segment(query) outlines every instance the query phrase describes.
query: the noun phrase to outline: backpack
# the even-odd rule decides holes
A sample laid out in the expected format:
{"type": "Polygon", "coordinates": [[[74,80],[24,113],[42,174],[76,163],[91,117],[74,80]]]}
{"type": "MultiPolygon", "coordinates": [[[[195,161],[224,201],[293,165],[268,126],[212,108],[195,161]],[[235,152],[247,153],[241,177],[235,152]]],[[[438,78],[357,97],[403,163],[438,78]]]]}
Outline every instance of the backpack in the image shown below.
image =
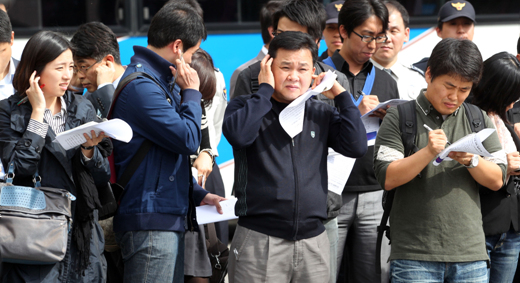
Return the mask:
{"type": "MultiPolygon", "coordinates": [[[[416,114],[416,100],[412,100],[397,106],[399,114],[399,126],[404,149],[404,157],[407,157],[413,154],[419,150],[415,144],[417,131],[416,114]]],[[[393,202],[394,195],[397,188],[389,191],[384,190],[382,202],[384,211],[380,224],[377,228],[376,257],[376,273],[381,275],[381,249],[383,233],[386,231],[386,236],[391,244],[390,228],[387,224],[393,202]]],[[[475,105],[464,102],[465,113],[469,121],[472,132],[479,132],[485,128],[483,111],[475,105]]],[[[419,173],[418,178],[422,177],[419,173]]]]}

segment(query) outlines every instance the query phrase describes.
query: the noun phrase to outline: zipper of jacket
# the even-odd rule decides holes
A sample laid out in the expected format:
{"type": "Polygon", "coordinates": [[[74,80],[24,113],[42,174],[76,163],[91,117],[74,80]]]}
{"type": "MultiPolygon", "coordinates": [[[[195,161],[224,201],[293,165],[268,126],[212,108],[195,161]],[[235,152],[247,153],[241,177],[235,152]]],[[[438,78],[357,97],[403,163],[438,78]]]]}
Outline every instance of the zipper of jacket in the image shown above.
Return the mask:
{"type": "Polygon", "coordinates": [[[295,147],[294,138],[292,139],[291,156],[291,160],[293,165],[293,169],[295,181],[295,207],[294,214],[295,218],[294,219],[293,238],[295,241],[298,231],[298,224],[299,212],[298,214],[299,208],[298,203],[299,195],[298,176],[295,162],[295,158],[294,147],[295,147]]]}
{"type": "MultiPolygon", "coordinates": [[[[193,214],[192,208],[194,211],[195,207],[195,204],[193,200],[193,186],[194,188],[193,182],[193,178],[191,175],[191,169],[189,166],[189,184],[191,184],[189,187],[189,193],[188,212],[187,217],[189,222],[188,225],[189,230],[192,232],[194,231],[194,224],[192,221],[192,212],[193,214]]],[[[187,156],[188,162],[189,165],[190,163],[189,156],[187,156]]]]}

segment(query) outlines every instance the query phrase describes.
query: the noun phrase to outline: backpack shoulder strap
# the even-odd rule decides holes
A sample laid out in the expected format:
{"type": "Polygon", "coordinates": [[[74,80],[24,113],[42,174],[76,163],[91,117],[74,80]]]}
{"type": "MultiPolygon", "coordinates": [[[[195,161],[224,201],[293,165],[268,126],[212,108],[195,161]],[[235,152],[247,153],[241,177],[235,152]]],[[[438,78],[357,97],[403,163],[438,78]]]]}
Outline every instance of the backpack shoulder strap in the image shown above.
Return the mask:
{"type": "Polygon", "coordinates": [[[472,104],[464,102],[463,104],[465,108],[465,112],[467,117],[470,122],[470,127],[471,125],[472,132],[478,132],[485,128],[484,118],[482,110],[478,107],[472,104]]]}
{"type": "Polygon", "coordinates": [[[397,106],[399,114],[399,125],[401,133],[401,138],[403,143],[404,149],[404,153],[405,157],[412,155],[415,151],[416,148],[415,141],[417,131],[416,114],[415,101],[413,100],[397,106]]]}
{"type": "MultiPolygon", "coordinates": [[[[152,145],[152,143],[150,140],[146,139],[132,158],[129,164],[125,169],[123,173],[117,182],[123,189],[127,184],[139,166],[141,164],[152,145]]],[[[111,118],[113,109],[118,96],[125,87],[132,81],[139,77],[143,77],[152,80],[155,84],[161,88],[168,102],[172,105],[172,102],[168,95],[168,93],[160,83],[152,76],[144,72],[135,72],[130,74],[121,80],[117,88],[114,93],[112,102],[107,117],[111,118]]]]}

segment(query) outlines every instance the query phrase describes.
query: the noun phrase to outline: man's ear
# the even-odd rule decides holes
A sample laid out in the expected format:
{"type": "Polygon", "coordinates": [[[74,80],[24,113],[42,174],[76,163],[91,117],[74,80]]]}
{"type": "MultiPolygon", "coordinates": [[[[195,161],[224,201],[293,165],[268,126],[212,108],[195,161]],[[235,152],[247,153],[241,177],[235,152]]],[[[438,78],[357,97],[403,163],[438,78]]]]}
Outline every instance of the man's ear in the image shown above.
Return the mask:
{"type": "MultiPolygon", "coordinates": [[[[316,68],[317,67],[313,67],[313,69],[312,73],[315,74],[316,68]]],[[[318,75],[319,75],[319,74],[318,73],[318,75]]]]}
{"type": "Polygon", "coordinates": [[[430,67],[428,67],[425,73],[425,79],[427,83],[427,84],[431,84],[432,79],[430,69],[430,67]]]}
{"type": "Polygon", "coordinates": [[[405,27],[405,38],[404,42],[408,42],[409,41],[410,29],[408,26],[406,29],[405,27]]]}
{"type": "Polygon", "coordinates": [[[342,39],[344,39],[348,38],[348,35],[346,30],[344,26],[345,25],[340,25],[339,28],[339,32],[342,39]]]}
{"type": "Polygon", "coordinates": [[[107,61],[111,61],[113,64],[115,61],[114,56],[111,54],[109,54],[105,56],[104,60],[107,61]]]}
{"type": "Polygon", "coordinates": [[[274,31],[274,27],[272,26],[271,26],[267,28],[269,33],[270,38],[271,40],[274,39],[274,34],[273,36],[274,31]]]}
{"type": "Polygon", "coordinates": [[[442,30],[438,27],[435,28],[435,29],[438,36],[438,37],[442,38],[441,34],[442,30]]]}
{"type": "Polygon", "coordinates": [[[520,62],[520,54],[517,54],[516,57],[520,62]]]}
{"type": "Polygon", "coordinates": [[[178,52],[183,53],[183,45],[182,40],[179,39],[175,40],[172,44],[172,51],[177,54],[178,52]]]}
{"type": "Polygon", "coordinates": [[[13,30],[11,36],[11,41],[10,45],[12,46],[14,43],[14,34],[15,34],[13,30]]]}

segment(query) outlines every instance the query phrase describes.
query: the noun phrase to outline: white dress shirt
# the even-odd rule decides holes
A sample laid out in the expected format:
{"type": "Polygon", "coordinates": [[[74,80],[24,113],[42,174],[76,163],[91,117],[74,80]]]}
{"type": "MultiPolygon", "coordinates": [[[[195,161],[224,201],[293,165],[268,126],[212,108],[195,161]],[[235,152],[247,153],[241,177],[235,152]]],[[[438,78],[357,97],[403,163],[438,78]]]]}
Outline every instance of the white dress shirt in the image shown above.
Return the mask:
{"type": "Polygon", "coordinates": [[[385,68],[378,63],[371,59],[374,66],[389,73],[391,77],[395,79],[397,83],[400,98],[402,99],[411,100],[416,99],[422,89],[427,87],[427,85],[424,76],[420,72],[420,70],[416,70],[412,69],[411,65],[401,63],[399,60],[390,68],[388,69],[385,68]]]}
{"type": "Polygon", "coordinates": [[[14,65],[13,59],[11,58],[9,66],[9,71],[7,75],[0,81],[0,100],[6,99],[7,98],[15,93],[14,86],[13,88],[12,82],[16,69],[14,65]]]}

